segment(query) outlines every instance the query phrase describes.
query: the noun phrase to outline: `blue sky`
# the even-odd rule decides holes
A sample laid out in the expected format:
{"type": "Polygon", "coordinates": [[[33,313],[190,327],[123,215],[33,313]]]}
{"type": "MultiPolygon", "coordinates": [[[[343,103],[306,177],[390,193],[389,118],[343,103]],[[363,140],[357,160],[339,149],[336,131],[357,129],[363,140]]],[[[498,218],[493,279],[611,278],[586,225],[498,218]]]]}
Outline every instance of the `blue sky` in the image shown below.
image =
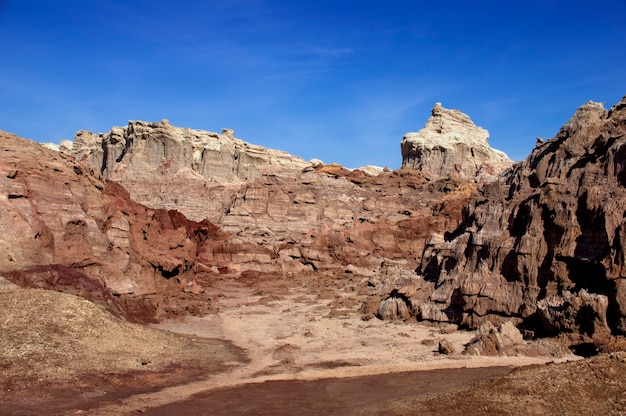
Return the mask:
{"type": "Polygon", "coordinates": [[[584,1],[414,1],[395,0],[327,1],[240,0],[206,1],[72,0],[58,1],[0,0],[0,129],[42,142],[72,138],[81,128],[101,133],[132,120],[169,120],[173,125],[215,131],[231,127],[242,140],[302,156],[354,167],[370,164],[399,168],[401,161],[399,144],[405,132],[421,130],[435,101],[467,113],[477,124],[491,131],[490,143],[517,161],[527,156],[538,137],[552,137],[580,105],[589,100],[605,102],[608,108],[626,94],[626,0],[584,1]]]}

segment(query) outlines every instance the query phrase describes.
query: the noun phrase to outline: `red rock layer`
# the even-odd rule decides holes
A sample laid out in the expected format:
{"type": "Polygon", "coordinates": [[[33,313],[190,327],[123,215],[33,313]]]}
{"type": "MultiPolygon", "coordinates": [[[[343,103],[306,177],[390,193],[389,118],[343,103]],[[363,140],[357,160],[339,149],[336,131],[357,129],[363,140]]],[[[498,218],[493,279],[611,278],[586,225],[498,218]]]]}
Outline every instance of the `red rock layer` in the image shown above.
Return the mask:
{"type": "Polygon", "coordinates": [[[149,209],[132,201],[126,191],[118,184],[102,181],[98,173],[68,157],[7,133],[0,133],[0,225],[2,232],[0,243],[0,275],[23,286],[43,287],[78,294],[101,304],[136,321],[150,321],[164,315],[188,310],[202,312],[207,310],[207,299],[199,293],[193,293],[199,246],[209,237],[220,231],[207,221],[199,223],[187,220],[183,215],[175,211],[149,209]]]}

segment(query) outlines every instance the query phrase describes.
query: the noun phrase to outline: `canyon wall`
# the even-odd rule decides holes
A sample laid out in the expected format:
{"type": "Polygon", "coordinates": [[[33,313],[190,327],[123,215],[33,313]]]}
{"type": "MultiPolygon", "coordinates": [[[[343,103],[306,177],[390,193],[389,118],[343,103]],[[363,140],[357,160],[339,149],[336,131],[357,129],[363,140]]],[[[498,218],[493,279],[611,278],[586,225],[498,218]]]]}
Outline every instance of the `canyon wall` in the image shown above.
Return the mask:
{"type": "Polygon", "coordinates": [[[581,107],[554,138],[538,144],[526,160],[515,164],[487,145],[488,134],[460,112],[436,106],[424,129],[402,141],[403,170],[371,173],[302,159],[242,142],[227,130],[220,134],[174,127],[166,123],[134,122],[105,134],[78,133],[74,143],[62,143],[60,154],[7,134],[3,135],[2,174],[4,253],[0,266],[2,276],[21,285],[72,287],[74,291],[98,292],[102,302],[128,315],[160,317],[186,310],[202,314],[210,309],[214,286],[229,281],[295,279],[321,289],[330,280],[358,289],[364,315],[448,323],[474,328],[488,322],[498,325],[508,321],[535,335],[580,334],[595,342],[626,331],[626,289],[623,276],[626,166],[625,133],[626,105],[624,100],[608,111],[592,102],[581,107]],[[75,284],[80,279],[94,284],[88,287],[75,284]]]}
{"type": "Polygon", "coordinates": [[[390,296],[421,320],[453,323],[472,328],[488,321],[496,323],[508,320],[542,334],[579,333],[599,343],[610,334],[624,334],[626,330],[626,272],[624,268],[626,240],[626,98],[607,111],[601,104],[590,102],[580,107],[553,139],[539,143],[529,156],[498,180],[482,186],[472,195],[459,226],[445,233],[432,235],[417,269],[417,275],[390,296]]]}
{"type": "Polygon", "coordinates": [[[460,219],[460,208],[469,195],[465,181],[456,177],[444,176],[433,178],[411,169],[389,172],[367,169],[351,171],[338,165],[325,165],[318,161],[307,162],[288,154],[251,145],[234,138],[231,130],[221,134],[175,127],[167,123],[130,122],[126,128],[114,128],[105,135],[79,131],[73,143],[63,143],[61,150],[101,172],[106,179],[119,183],[128,190],[133,200],[155,209],[175,209],[194,221],[209,220],[231,236],[225,253],[215,255],[205,252],[202,264],[228,262],[233,269],[285,275],[322,271],[342,273],[349,267],[363,276],[377,275],[391,264],[408,272],[421,253],[429,234],[457,224],[460,219]]]}
{"type": "Polygon", "coordinates": [[[92,169],[100,171],[105,179],[116,181],[125,187],[135,201],[154,208],[176,209],[184,213],[188,218],[200,221],[206,218],[216,220],[230,200],[230,191],[241,187],[243,183],[254,180],[265,174],[282,174],[301,170],[311,164],[300,158],[281,151],[273,150],[250,144],[235,138],[232,130],[224,129],[221,134],[200,130],[174,127],[166,120],[159,122],[130,121],[126,127],[114,127],[107,133],[95,134],[84,130],[77,133],[73,142],[64,141],[60,150],[88,164],[92,169]]]}
{"type": "MultiPolygon", "coordinates": [[[[219,224],[204,219],[190,220],[178,211],[161,207],[149,208],[136,202],[123,186],[125,178],[138,178],[146,167],[145,162],[114,167],[124,172],[118,182],[104,178],[103,160],[88,152],[77,154],[79,158],[3,133],[1,158],[2,249],[5,255],[0,262],[0,277],[22,286],[54,289],[84,296],[136,321],[148,321],[185,313],[207,313],[213,306],[212,296],[219,296],[219,285],[245,281],[276,281],[282,279],[305,279],[315,291],[331,281],[351,282],[372,291],[383,283],[411,273],[429,235],[456,226],[473,186],[452,177],[433,181],[416,171],[385,172],[378,176],[371,176],[362,171],[350,171],[337,165],[307,164],[276,173],[265,173],[250,181],[234,178],[221,182],[194,174],[195,185],[221,195],[225,204],[211,213],[219,224]]],[[[148,187],[163,187],[166,196],[177,190],[199,204],[212,202],[210,196],[195,194],[187,181],[178,182],[169,180],[187,167],[160,166],[169,176],[167,180],[153,174],[148,187]]],[[[129,148],[122,160],[134,160],[130,156],[139,150],[129,148]]]]}

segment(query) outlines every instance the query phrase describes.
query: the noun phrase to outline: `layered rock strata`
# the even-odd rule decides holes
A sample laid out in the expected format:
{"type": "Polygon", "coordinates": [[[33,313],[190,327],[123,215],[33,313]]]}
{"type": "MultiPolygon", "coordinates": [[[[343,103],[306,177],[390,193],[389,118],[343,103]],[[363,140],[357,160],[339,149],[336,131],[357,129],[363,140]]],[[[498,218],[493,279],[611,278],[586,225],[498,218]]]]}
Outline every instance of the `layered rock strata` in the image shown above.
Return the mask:
{"type": "MultiPolygon", "coordinates": [[[[385,172],[376,178],[336,165],[318,165],[284,175],[265,174],[254,180],[224,190],[221,185],[212,191],[225,193],[228,202],[218,216],[221,227],[210,222],[189,220],[176,210],[152,209],[136,203],[119,183],[103,179],[98,171],[83,161],[3,133],[0,188],[2,199],[2,251],[7,254],[0,260],[0,275],[22,286],[47,288],[82,295],[134,320],[150,320],[181,313],[204,313],[213,307],[212,296],[219,296],[219,286],[230,282],[263,281],[295,278],[317,290],[333,281],[374,294],[393,281],[411,273],[429,235],[456,226],[460,220],[460,213],[473,187],[455,178],[432,181],[415,171],[385,172]]],[[[160,182],[155,177],[155,186],[172,186],[160,182]]],[[[130,164],[125,169],[131,171],[136,167],[130,164]]]]}
{"type": "Polygon", "coordinates": [[[179,298],[189,310],[203,312],[207,310],[207,299],[198,293],[193,294],[199,247],[217,228],[206,221],[202,223],[190,221],[176,211],[152,210],[132,201],[126,191],[116,183],[103,181],[98,173],[90,170],[88,166],[42,146],[6,133],[0,132],[0,242],[0,276],[22,286],[54,289],[80,295],[103,304],[111,310],[136,320],[151,320],[177,309],[168,307],[170,297],[179,298]]]}
{"type": "MultiPolygon", "coordinates": [[[[450,166],[448,158],[440,159],[436,171],[405,169],[371,175],[361,170],[347,170],[340,166],[306,162],[283,153],[251,148],[225,131],[222,135],[172,127],[167,123],[134,122],[103,135],[80,132],[74,144],[62,143],[60,153],[3,133],[0,166],[0,225],[3,231],[0,277],[23,286],[45,287],[79,294],[139,321],[183,312],[204,313],[211,308],[211,295],[219,295],[217,285],[292,279],[321,291],[332,279],[364,300],[363,315],[394,319],[410,318],[474,328],[491,321],[496,326],[512,321],[528,334],[580,333],[598,343],[611,334],[625,333],[624,234],[626,167],[625,100],[608,111],[593,102],[581,107],[554,139],[539,144],[530,156],[498,179],[477,187],[488,162],[471,161],[468,171],[453,165],[453,174],[441,177],[450,166]]],[[[436,106],[432,118],[455,118],[463,126],[470,119],[456,113],[450,116],[436,106]]]]}
{"type": "Polygon", "coordinates": [[[200,221],[206,218],[215,218],[211,213],[220,210],[228,199],[228,190],[233,187],[238,188],[242,183],[255,180],[265,174],[275,174],[301,170],[310,164],[302,159],[281,151],[273,150],[250,144],[235,138],[233,130],[225,129],[220,133],[174,127],[166,120],[159,122],[130,121],[126,127],[113,127],[109,133],[95,134],[84,130],[77,133],[73,142],[63,142],[60,150],[73,156],[102,173],[103,177],[123,184],[134,200],[151,207],[180,210],[189,218],[200,221]]]}
{"type": "Polygon", "coordinates": [[[441,177],[451,174],[455,174],[466,180],[493,180],[513,163],[506,154],[490,147],[488,141],[489,135],[488,131],[475,125],[467,115],[457,110],[450,110],[442,107],[440,103],[436,103],[423,129],[415,133],[407,133],[401,142],[402,160],[402,169],[406,168],[419,170],[431,177],[441,177]]]}
{"type": "Polygon", "coordinates": [[[78,133],[74,143],[64,143],[60,148],[126,188],[134,200],[156,209],[176,209],[194,221],[210,220],[231,235],[224,254],[203,253],[202,264],[229,263],[232,270],[290,275],[327,270],[341,274],[349,265],[352,274],[367,276],[380,273],[381,264],[399,264],[402,268],[410,267],[408,260],[417,261],[429,233],[460,221],[460,205],[456,198],[465,201],[469,194],[466,189],[453,193],[465,181],[449,177],[433,180],[421,173],[408,169],[398,172],[383,172],[379,169],[349,170],[337,165],[325,165],[318,161],[305,162],[297,157],[251,145],[234,138],[230,131],[220,134],[174,127],[166,123],[131,122],[126,128],[115,128],[106,134],[78,133]],[[444,203],[441,198],[450,193],[444,203]]]}
{"type": "Polygon", "coordinates": [[[417,270],[418,276],[395,290],[394,297],[405,301],[407,309],[421,320],[453,323],[472,328],[489,321],[497,324],[508,320],[544,335],[567,332],[580,334],[600,344],[610,334],[626,334],[626,232],[626,97],[607,112],[601,104],[590,102],[580,107],[553,139],[537,144],[531,155],[499,180],[481,187],[471,198],[460,226],[444,234],[432,235],[417,270]]]}

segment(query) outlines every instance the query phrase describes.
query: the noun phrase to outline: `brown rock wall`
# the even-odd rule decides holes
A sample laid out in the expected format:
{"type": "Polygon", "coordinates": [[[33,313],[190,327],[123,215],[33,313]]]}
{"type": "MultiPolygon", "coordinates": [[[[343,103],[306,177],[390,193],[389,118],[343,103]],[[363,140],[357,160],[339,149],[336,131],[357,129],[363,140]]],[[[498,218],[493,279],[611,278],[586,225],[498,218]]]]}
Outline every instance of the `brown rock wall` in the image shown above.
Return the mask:
{"type": "Polygon", "coordinates": [[[419,266],[419,294],[411,297],[417,315],[420,319],[452,322],[475,328],[485,322],[509,320],[545,333],[575,332],[601,341],[609,332],[624,333],[626,326],[623,290],[624,268],[624,239],[626,195],[623,180],[623,168],[626,164],[626,98],[607,112],[601,104],[589,103],[580,108],[553,139],[539,144],[525,161],[515,165],[512,171],[498,181],[482,186],[471,198],[460,227],[430,240],[419,266]]]}
{"type": "MultiPolygon", "coordinates": [[[[126,128],[115,128],[106,134],[96,135],[86,132],[78,132],[71,150],[65,149],[97,170],[100,165],[104,174],[123,185],[135,200],[154,208],[176,209],[197,221],[206,218],[240,241],[217,254],[204,250],[202,263],[214,267],[248,270],[278,275],[327,270],[337,274],[352,264],[374,271],[387,259],[417,259],[429,234],[434,230],[442,231],[444,226],[459,223],[461,206],[457,205],[443,219],[435,218],[435,205],[451,206],[440,201],[441,197],[465,182],[455,177],[433,181],[421,173],[407,169],[401,172],[384,172],[377,176],[371,176],[360,170],[351,171],[335,164],[308,163],[283,153],[260,148],[237,140],[229,133],[220,134],[173,127],[166,123],[131,122],[126,128]]],[[[466,200],[469,194],[459,195],[466,200]]]]}
{"type": "MultiPolygon", "coordinates": [[[[149,209],[132,201],[123,187],[111,182],[105,182],[85,165],[37,144],[5,133],[0,133],[0,225],[2,229],[0,265],[0,274],[24,286],[33,286],[72,292],[105,303],[111,308],[139,320],[151,320],[168,311],[164,299],[178,296],[194,281],[198,248],[215,227],[207,222],[196,223],[173,211],[149,209]]],[[[190,305],[202,305],[201,309],[206,310],[205,299],[188,299],[190,305]]]]}

